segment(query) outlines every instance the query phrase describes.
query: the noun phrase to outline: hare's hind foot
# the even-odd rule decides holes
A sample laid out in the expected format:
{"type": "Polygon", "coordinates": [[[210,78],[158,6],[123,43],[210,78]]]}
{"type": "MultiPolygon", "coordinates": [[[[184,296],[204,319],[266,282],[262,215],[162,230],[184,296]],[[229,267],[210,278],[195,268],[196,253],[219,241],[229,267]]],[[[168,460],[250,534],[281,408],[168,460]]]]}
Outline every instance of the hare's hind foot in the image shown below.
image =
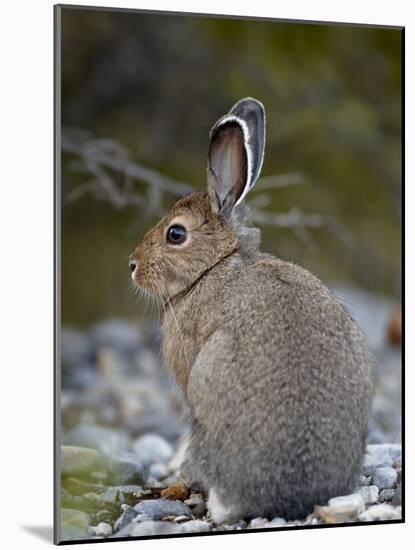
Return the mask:
{"type": "Polygon", "coordinates": [[[209,491],[209,495],[207,503],[208,510],[211,518],[215,524],[229,523],[237,520],[241,518],[242,514],[238,510],[233,507],[226,505],[220,497],[215,489],[211,488],[209,491]]]}

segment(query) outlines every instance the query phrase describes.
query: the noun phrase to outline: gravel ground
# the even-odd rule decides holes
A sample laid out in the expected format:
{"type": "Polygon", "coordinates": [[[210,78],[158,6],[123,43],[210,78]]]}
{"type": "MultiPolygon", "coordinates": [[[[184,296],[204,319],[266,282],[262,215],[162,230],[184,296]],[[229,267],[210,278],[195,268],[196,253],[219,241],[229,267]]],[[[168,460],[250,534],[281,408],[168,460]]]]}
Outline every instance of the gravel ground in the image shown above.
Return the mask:
{"type": "Polygon", "coordinates": [[[176,485],[179,466],[187,437],[186,429],[179,421],[182,406],[173,383],[161,367],[156,326],[152,324],[133,325],[119,320],[102,322],[83,332],[67,327],[62,331],[62,387],[61,400],[62,422],[61,473],[61,540],[67,540],[237,530],[399,519],[401,515],[401,421],[400,412],[401,348],[388,342],[387,329],[394,307],[390,301],[352,288],[339,287],[334,289],[366,333],[376,359],[377,388],[359,485],[352,495],[342,495],[316,507],[307,518],[288,522],[281,518],[255,518],[249,521],[242,518],[236,524],[214,524],[207,515],[205,497],[201,494],[176,485]]]}

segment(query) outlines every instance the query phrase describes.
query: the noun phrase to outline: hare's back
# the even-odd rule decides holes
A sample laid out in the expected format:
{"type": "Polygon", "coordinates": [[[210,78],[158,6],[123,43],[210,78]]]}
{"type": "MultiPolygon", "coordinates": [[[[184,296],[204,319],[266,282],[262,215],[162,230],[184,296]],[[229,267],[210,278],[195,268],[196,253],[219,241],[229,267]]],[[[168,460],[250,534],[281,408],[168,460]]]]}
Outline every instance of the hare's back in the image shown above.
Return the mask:
{"type": "Polygon", "coordinates": [[[234,341],[235,367],[244,371],[244,377],[252,377],[252,383],[259,384],[260,378],[280,388],[280,381],[286,379],[288,389],[297,383],[313,387],[317,384],[321,388],[326,388],[339,398],[359,383],[368,384],[371,376],[371,357],[364,337],[357,325],[331,292],[313,275],[303,268],[265,254],[256,261],[246,265],[228,286],[224,298],[225,330],[231,333],[234,341]],[[248,363],[255,364],[255,369],[248,368],[248,363]]]}

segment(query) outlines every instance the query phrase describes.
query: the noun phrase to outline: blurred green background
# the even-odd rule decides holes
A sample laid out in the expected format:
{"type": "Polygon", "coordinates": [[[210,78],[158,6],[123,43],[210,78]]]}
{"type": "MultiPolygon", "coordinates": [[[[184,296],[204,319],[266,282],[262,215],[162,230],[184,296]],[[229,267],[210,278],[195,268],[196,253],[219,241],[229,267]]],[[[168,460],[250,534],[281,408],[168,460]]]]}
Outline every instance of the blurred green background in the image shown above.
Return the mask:
{"type": "Polygon", "coordinates": [[[127,257],[145,233],[178,196],[168,190],[158,194],[144,178],[127,177],[120,163],[126,162],[196,187],[204,185],[209,128],[241,97],[254,96],[264,103],[267,115],[267,139],[263,175],[251,197],[254,208],[273,215],[299,211],[305,223],[295,228],[282,225],[262,224],[264,249],[303,264],[326,282],[348,283],[400,299],[401,263],[401,62],[402,32],[398,29],[265,21],[63,8],[61,73],[63,145],[62,158],[62,322],[83,325],[109,317],[134,318],[142,314],[143,305],[131,293],[127,257]],[[318,220],[331,220],[310,228],[308,214],[318,214],[318,220]],[[117,189],[125,201],[116,199],[112,190],[117,189]],[[127,199],[141,197],[138,205],[127,199]],[[146,200],[155,206],[147,209],[146,200]]]}

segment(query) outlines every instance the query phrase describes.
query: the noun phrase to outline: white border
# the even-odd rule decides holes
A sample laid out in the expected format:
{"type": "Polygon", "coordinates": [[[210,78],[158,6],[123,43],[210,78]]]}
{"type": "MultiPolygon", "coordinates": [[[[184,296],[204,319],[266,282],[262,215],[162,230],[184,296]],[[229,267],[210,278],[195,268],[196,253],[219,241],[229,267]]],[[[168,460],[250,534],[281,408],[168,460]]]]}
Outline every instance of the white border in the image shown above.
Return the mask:
{"type": "MultiPolygon", "coordinates": [[[[2,322],[1,357],[2,387],[1,490],[2,546],[9,549],[45,546],[46,542],[26,530],[23,526],[52,526],[52,361],[53,308],[52,299],[53,248],[52,191],[53,165],[52,23],[52,0],[20,0],[3,3],[1,18],[1,133],[2,137],[0,223],[2,261],[0,298],[2,322]]],[[[413,282],[415,278],[414,259],[415,226],[408,210],[415,203],[414,188],[415,176],[413,154],[415,150],[414,133],[414,50],[415,22],[412,2],[405,0],[366,2],[351,0],[346,2],[310,1],[271,2],[264,0],[243,4],[238,0],[186,1],[182,0],[112,1],[105,0],[84,2],[73,0],[72,4],[110,6],[257,16],[406,26],[407,62],[406,89],[407,105],[407,226],[406,230],[407,254],[407,327],[415,327],[413,282]]],[[[406,524],[273,533],[114,543],[107,549],[138,547],[144,549],[160,547],[169,548],[235,548],[256,545],[266,548],[281,546],[338,550],[354,547],[407,547],[405,537],[415,539],[414,525],[406,524]]],[[[413,431],[414,399],[408,400],[415,385],[414,338],[407,341],[406,365],[407,411],[408,436],[413,431]]],[[[413,517],[415,459],[413,437],[407,437],[407,520],[413,517]]],[[[96,549],[96,544],[83,546],[96,549]]]]}

